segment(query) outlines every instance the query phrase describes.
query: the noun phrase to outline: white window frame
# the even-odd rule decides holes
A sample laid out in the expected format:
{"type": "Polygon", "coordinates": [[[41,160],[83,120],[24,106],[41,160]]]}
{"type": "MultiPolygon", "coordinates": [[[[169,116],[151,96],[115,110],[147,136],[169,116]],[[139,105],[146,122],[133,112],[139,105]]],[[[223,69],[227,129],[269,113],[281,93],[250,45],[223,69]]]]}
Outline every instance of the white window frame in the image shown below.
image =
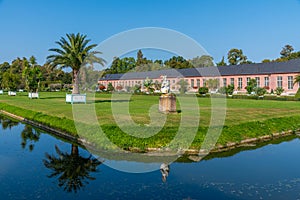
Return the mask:
{"type": "Polygon", "coordinates": [[[269,87],[269,83],[270,83],[269,77],[264,77],[264,85],[265,87],[269,87]]]}
{"type": "Polygon", "coordinates": [[[294,85],[293,82],[293,76],[288,76],[288,89],[291,90],[292,90],[294,85]]]}
{"type": "Polygon", "coordinates": [[[260,87],[260,77],[255,77],[256,83],[256,87],[260,87]]]}
{"type": "Polygon", "coordinates": [[[243,79],[244,78],[240,77],[238,79],[238,86],[241,90],[243,86],[243,79]]]}
{"type": "Polygon", "coordinates": [[[277,76],[277,86],[278,88],[282,88],[283,84],[282,76],[277,76]]]}

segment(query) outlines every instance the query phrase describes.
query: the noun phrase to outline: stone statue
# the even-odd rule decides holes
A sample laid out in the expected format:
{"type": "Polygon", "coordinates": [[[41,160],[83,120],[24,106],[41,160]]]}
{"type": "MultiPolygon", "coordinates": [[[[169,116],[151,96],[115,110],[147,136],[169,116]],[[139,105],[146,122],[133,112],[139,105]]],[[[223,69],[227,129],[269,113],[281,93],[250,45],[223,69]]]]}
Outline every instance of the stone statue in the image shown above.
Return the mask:
{"type": "Polygon", "coordinates": [[[161,87],[161,92],[164,94],[168,94],[170,92],[170,88],[169,83],[167,80],[167,76],[162,76],[163,79],[161,87]]]}

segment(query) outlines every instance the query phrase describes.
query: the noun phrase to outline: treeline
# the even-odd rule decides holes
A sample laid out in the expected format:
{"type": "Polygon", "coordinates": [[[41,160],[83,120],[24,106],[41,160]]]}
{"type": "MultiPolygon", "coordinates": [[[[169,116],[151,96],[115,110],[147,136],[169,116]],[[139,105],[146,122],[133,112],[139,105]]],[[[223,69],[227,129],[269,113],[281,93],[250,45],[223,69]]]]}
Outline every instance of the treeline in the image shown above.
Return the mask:
{"type": "Polygon", "coordinates": [[[170,68],[179,69],[185,68],[200,67],[209,67],[214,65],[212,56],[204,55],[203,56],[194,58],[191,60],[187,60],[185,59],[181,56],[173,56],[173,57],[169,59],[164,61],[162,60],[153,60],[145,58],[141,50],[137,51],[137,55],[136,59],[133,57],[128,57],[120,58],[116,57],[109,68],[105,70],[104,74],[110,74],[125,73],[131,71],[139,72],[144,71],[151,71],[170,68]]]}
{"type": "Polygon", "coordinates": [[[15,91],[19,89],[24,89],[30,91],[35,91],[39,88],[43,90],[47,90],[60,88],[66,84],[72,84],[72,73],[65,72],[60,69],[53,69],[50,65],[46,64],[42,65],[38,65],[34,56],[32,56],[28,59],[24,57],[22,58],[17,58],[10,63],[6,62],[0,64],[0,88],[15,91]]]}
{"type": "MultiPolygon", "coordinates": [[[[184,59],[182,56],[174,56],[166,61],[160,60],[155,60],[147,59],[143,54],[141,50],[138,50],[136,58],[132,57],[127,57],[121,58],[117,57],[113,60],[112,64],[109,68],[105,70],[104,74],[112,74],[125,73],[131,71],[137,72],[146,71],[151,71],[172,68],[177,69],[199,67],[209,67],[214,66],[214,61],[213,57],[207,55],[199,56],[189,60],[184,59]]],[[[233,48],[228,51],[226,61],[224,55],[221,61],[216,63],[217,66],[237,65],[254,63],[253,61],[249,60],[247,56],[244,54],[242,49],[233,48]]],[[[261,62],[282,62],[294,59],[300,58],[300,51],[295,52],[293,47],[290,45],[285,45],[280,52],[280,57],[272,60],[270,59],[265,59],[261,62]]]]}
{"type": "MultiPolygon", "coordinates": [[[[45,91],[55,91],[60,90],[68,91],[72,90],[73,78],[72,72],[68,72],[64,71],[60,68],[54,67],[47,63],[43,65],[37,64],[36,59],[33,55],[29,59],[24,57],[22,58],[17,58],[10,63],[6,62],[0,64],[0,89],[15,91],[20,89],[25,90],[31,92],[38,92],[38,90],[45,91]]],[[[85,90],[94,90],[97,86],[98,79],[100,78],[101,72],[94,69],[93,64],[87,64],[80,68],[80,78],[79,76],[80,89],[85,90]]]]}

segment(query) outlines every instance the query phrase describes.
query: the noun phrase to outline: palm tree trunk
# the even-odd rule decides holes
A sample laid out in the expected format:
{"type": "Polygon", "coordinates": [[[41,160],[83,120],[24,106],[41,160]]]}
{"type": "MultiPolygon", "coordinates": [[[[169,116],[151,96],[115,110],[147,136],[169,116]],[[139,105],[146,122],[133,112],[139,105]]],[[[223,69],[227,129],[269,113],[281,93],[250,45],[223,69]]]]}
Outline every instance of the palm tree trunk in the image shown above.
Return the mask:
{"type": "Polygon", "coordinates": [[[75,70],[74,68],[73,73],[73,89],[72,94],[79,94],[79,70],[75,70]]]}
{"type": "Polygon", "coordinates": [[[79,150],[77,145],[72,144],[72,148],[71,155],[76,156],[80,155],[79,154],[79,150]]]}

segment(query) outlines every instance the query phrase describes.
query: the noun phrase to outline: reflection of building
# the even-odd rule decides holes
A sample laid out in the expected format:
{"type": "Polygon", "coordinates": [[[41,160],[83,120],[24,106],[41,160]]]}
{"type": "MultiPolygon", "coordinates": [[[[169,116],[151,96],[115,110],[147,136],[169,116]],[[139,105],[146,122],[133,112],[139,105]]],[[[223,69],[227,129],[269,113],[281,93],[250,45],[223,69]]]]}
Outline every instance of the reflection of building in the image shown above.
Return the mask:
{"type": "Polygon", "coordinates": [[[166,180],[169,174],[170,168],[168,164],[164,163],[162,163],[160,167],[160,170],[162,174],[162,181],[165,182],[166,182],[166,180]]]}
{"type": "Polygon", "coordinates": [[[161,82],[161,75],[166,75],[170,85],[171,92],[178,91],[179,89],[178,80],[183,79],[188,82],[188,90],[192,92],[205,85],[206,81],[210,79],[217,79],[219,83],[219,87],[226,86],[231,84],[235,85],[235,91],[246,92],[247,82],[251,79],[255,79],[259,87],[265,87],[269,93],[272,89],[275,90],[278,86],[284,89],[285,93],[290,94],[296,93],[299,87],[299,84],[294,85],[293,83],[295,76],[300,74],[300,58],[285,62],[276,62],[253,64],[249,64],[229,66],[214,67],[196,68],[174,70],[174,69],[144,72],[132,72],[124,74],[108,74],[99,80],[99,84],[103,84],[106,88],[109,82],[116,88],[120,84],[123,88],[132,87],[138,84],[142,85],[143,81],[148,77],[154,81],[158,81],[161,82]]]}

